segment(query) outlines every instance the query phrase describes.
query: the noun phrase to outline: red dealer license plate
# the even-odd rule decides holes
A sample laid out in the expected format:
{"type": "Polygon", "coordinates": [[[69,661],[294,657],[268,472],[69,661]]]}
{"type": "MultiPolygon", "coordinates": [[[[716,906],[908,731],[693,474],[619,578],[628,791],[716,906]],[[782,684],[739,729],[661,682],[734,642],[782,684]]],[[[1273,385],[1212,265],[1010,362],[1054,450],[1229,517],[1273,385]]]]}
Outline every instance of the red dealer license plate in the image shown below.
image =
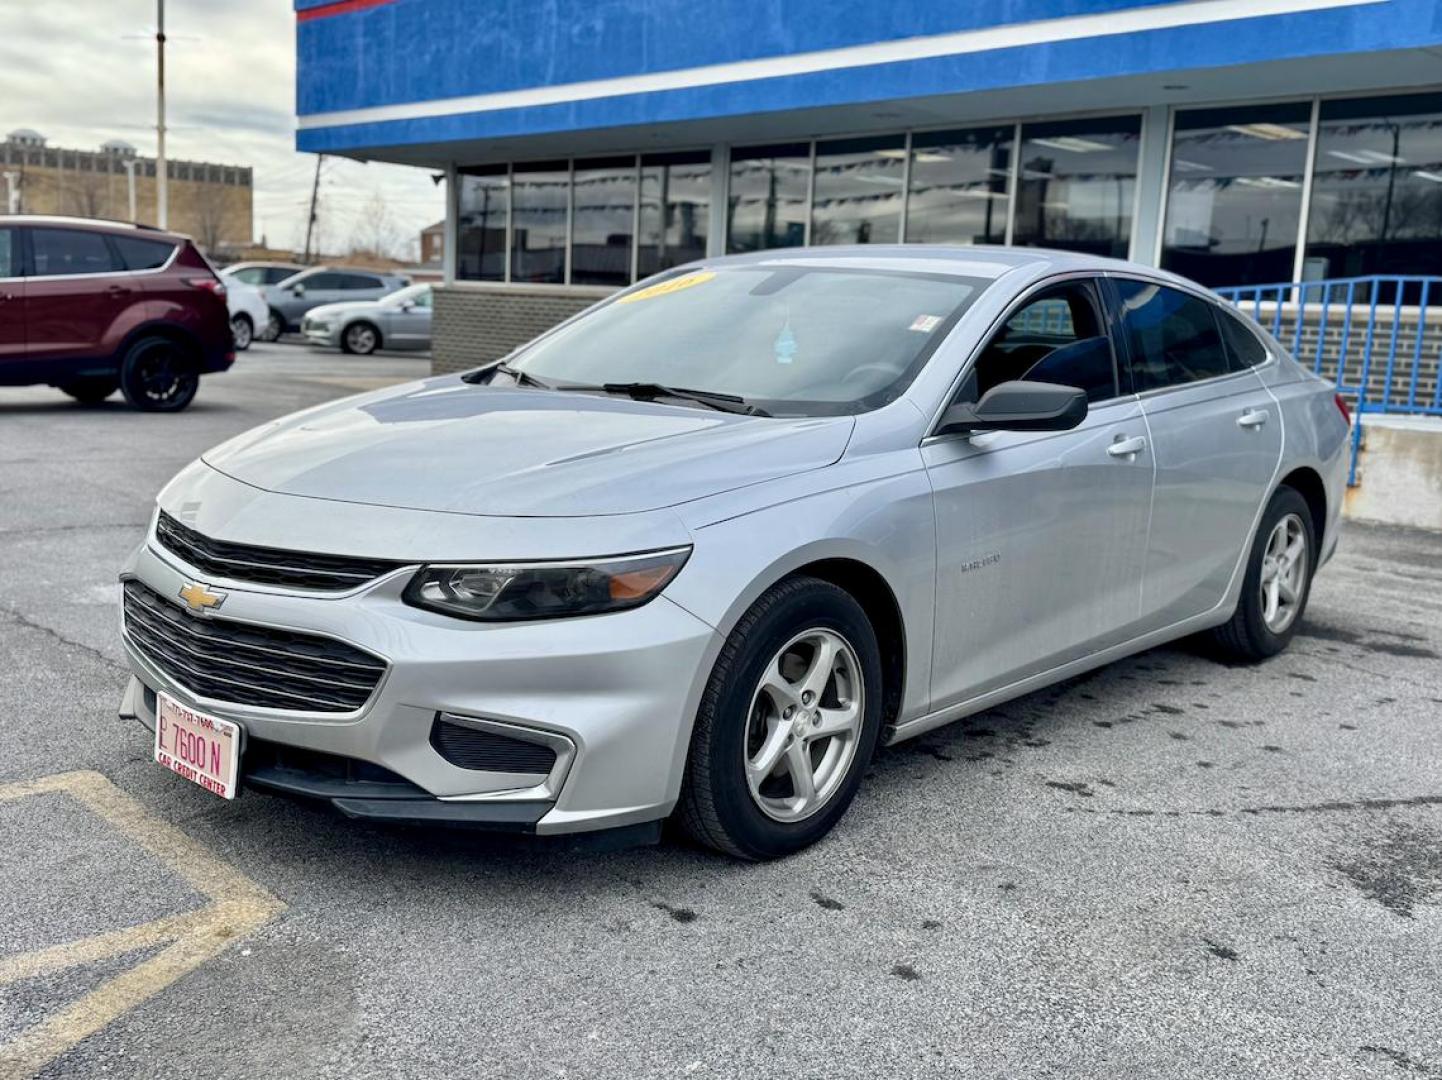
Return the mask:
{"type": "Polygon", "coordinates": [[[156,696],[158,701],[154,761],[227,800],[236,796],[241,734],[239,724],[195,711],[161,693],[156,696]]]}

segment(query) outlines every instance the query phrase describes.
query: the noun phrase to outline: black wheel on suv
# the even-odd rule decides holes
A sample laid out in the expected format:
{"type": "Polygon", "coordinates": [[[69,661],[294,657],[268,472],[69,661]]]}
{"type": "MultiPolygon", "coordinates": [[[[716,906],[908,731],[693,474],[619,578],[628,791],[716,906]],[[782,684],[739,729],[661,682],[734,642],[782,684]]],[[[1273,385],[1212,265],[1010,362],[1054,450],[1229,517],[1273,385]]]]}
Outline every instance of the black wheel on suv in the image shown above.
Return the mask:
{"type": "Polygon", "coordinates": [[[879,736],[883,698],[881,659],[875,632],[863,609],[849,593],[824,580],[799,576],[781,583],[757,600],[729,636],[714,667],[697,714],[678,811],[681,824],[698,841],[741,858],[761,860],[788,855],[822,838],[841,817],[856,793],[879,736]]]}
{"type": "Polygon", "coordinates": [[[83,405],[97,405],[113,394],[119,386],[119,380],[112,376],[87,376],[62,385],[58,388],[83,405]]]}
{"type": "Polygon", "coordinates": [[[138,341],[129,349],[121,366],[120,385],[126,399],[131,405],[144,411],[173,412],[182,410],[190,404],[197,390],[199,378],[193,358],[185,348],[176,342],[162,337],[147,337],[138,341]]]}

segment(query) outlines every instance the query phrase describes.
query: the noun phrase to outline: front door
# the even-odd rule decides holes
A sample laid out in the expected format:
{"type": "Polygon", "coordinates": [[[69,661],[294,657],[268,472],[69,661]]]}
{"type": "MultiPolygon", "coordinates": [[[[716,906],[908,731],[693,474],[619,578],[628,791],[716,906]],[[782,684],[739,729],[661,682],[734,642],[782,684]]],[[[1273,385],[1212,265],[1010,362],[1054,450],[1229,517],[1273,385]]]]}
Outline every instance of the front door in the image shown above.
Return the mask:
{"type": "MultiPolygon", "coordinates": [[[[23,358],[26,351],[26,339],[24,309],[25,283],[22,275],[19,230],[12,228],[0,228],[0,365],[23,358]]],[[[0,385],[4,383],[4,367],[0,366],[0,385]]]]}
{"type": "Polygon", "coordinates": [[[1222,601],[1242,557],[1249,548],[1255,521],[1281,458],[1282,432],[1277,406],[1256,372],[1224,345],[1217,321],[1222,315],[1210,300],[1169,286],[1132,279],[1115,279],[1133,382],[1144,410],[1156,462],[1156,485],[1143,581],[1144,629],[1159,629],[1211,610],[1222,601]]]}
{"type": "Polygon", "coordinates": [[[1140,404],[1119,382],[1110,330],[1093,282],[1076,280],[1048,287],[1024,301],[978,357],[957,398],[974,401],[994,384],[1016,378],[1078,386],[1088,390],[1089,414],[1079,427],[1065,432],[1006,432],[929,440],[922,452],[933,489],[937,538],[937,591],[932,708],[943,709],[1114,644],[1133,634],[1140,610],[1139,567],[1145,554],[1153,465],[1140,404]]]}

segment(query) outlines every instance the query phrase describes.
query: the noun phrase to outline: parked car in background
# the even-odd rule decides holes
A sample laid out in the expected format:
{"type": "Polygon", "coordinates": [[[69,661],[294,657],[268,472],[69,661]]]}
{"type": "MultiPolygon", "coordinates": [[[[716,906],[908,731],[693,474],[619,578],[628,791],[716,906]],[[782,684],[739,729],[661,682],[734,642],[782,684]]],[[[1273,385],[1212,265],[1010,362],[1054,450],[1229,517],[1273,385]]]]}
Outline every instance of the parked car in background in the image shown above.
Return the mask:
{"type": "Polygon", "coordinates": [[[228,280],[234,280],[259,288],[278,283],[305,269],[303,265],[284,262],[251,261],[235,263],[221,269],[222,275],[228,280]]]}
{"type": "MultiPolygon", "coordinates": [[[[1313,576],[1335,550],[1345,487],[1349,417],[1336,389],[1297,363],[1271,334],[1203,288],[1152,267],[1037,248],[882,246],[771,251],[698,263],[623,290],[493,364],[324,405],[240,435],[205,453],[162,490],[153,530],[122,571],[124,638],[133,676],[120,711],[156,730],[155,756],[227,798],[240,783],[328,800],[353,817],[556,833],[634,826],[652,839],[670,814],[699,841],[746,859],[781,857],[821,838],[845,812],[878,745],[895,743],[1144,649],[1203,631],[1226,656],[1253,663],[1283,651],[1299,628],[1313,576]]],[[[918,796],[906,814],[931,812],[918,796]]]]}
{"type": "Polygon", "coordinates": [[[432,293],[430,285],[422,283],[405,287],[378,300],[323,305],[311,310],[303,319],[302,330],[309,344],[325,347],[337,347],[348,353],[367,355],[383,347],[396,350],[429,348],[431,340],[432,293]]]}
{"type": "Polygon", "coordinates": [[[91,219],[19,215],[0,217],[0,385],[52,384],[84,404],[98,403],[119,389],[134,407],[152,411],[176,411],[186,407],[196,394],[200,374],[227,370],[234,360],[226,287],[189,237],[142,226],[91,219]]]}
{"type": "Polygon", "coordinates": [[[264,289],[271,315],[262,340],[273,340],[288,330],[298,330],[305,314],[318,306],[346,301],[376,300],[411,283],[408,277],[371,270],[323,266],[307,269],[264,289]]]}
{"type": "Polygon", "coordinates": [[[258,329],[265,329],[269,316],[269,307],[260,288],[228,277],[222,272],[222,276],[226,281],[227,301],[234,344],[237,352],[248,349],[258,329]]]}

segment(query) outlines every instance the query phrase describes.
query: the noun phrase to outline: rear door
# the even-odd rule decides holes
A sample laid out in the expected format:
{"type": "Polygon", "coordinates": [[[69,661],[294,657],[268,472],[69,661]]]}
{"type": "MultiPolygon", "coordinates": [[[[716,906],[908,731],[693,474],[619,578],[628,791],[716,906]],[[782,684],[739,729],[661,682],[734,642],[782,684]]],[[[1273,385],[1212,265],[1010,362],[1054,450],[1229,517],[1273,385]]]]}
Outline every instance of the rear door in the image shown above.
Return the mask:
{"type": "Polygon", "coordinates": [[[1161,628],[1210,610],[1223,600],[1242,554],[1248,549],[1257,516],[1280,461],[1283,432],[1275,404],[1256,372],[1239,360],[1224,344],[1216,304],[1197,294],[1146,280],[1112,278],[1114,297],[1119,306],[1131,376],[1145,415],[1156,464],[1156,482],[1142,588],[1144,629],[1161,628]]]}
{"type": "Polygon", "coordinates": [[[376,300],[386,295],[391,291],[382,277],[372,274],[349,272],[340,275],[341,300],[350,301],[376,300]]]}
{"type": "Polygon", "coordinates": [[[932,705],[939,710],[1118,643],[1132,635],[1141,610],[1138,568],[1145,556],[1147,520],[1152,491],[1152,459],[1140,405],[1119,376],[1110,325],[1095,280],[1076,279],[1045,287],[1023,299],[977,357],[955,400],[975,401],[995,384],[1014,379],[1061,383],[1087,389],[1090,412],[1078,428],[1059,432],[1001,432],[927,439],[921,450],[933,490],[937,536],[936,603],[932,705]]]}
{"type": "Polygon", "coordinates": [[[4,366],[8,362],[23,359],[26,353],[25,315],[24,309],[25,283],[22,273],[22,255],[19,229],[10,227],[0,228],[0,383],[5,383],[4,366]]]}
{"type": "Polygon", "coordinates": [[[57,359],[93,360],[108,357],[113,346],[106,333],[128,306],[144,298],[137,280],[126,268],[106,233],[85,229],[26,225],[31,247],[30,274],[27,278],[24,303],[28,355],[34,360],[57,359]]]}

